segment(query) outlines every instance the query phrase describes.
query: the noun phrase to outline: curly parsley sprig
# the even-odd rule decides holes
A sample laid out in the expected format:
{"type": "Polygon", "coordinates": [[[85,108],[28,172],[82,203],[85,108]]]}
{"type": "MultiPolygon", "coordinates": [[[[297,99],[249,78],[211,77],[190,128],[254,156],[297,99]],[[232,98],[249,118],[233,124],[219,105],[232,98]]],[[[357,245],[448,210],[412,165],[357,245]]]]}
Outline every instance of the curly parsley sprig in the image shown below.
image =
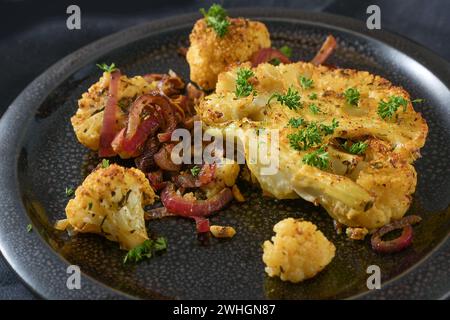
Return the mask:
{"type": "Polygon", "coordinates": [[[96,66],[100,68],[102,70],[106,72],[112,73],[113,72],[116,70],[117,70],[117,68],[115,64],[116,63],[111,63],[111,65],[107,65],[106,63],[101,63],[103,64],[96,64],[96,66]]]}
{"type": "Polygon", "coordinates": [[[316,167],[322,170],[327,169],[329,166],[330,161],[329,160],[329,155],[327,151],[326,150],[327,145],[323,145],[318,149],[310,153],[304,155],[303,159],[302,157],[302,162],[305,164],[316,167]]]}
{"type": "Polygon", "coordinates": [[[387,102],[382,100],[379,102],[378,109],[378,115],[383,119],[387,119],[385,118],[391,119],[393,116],[402,105],[404,113],[405,113],[408,102],[407,100],[400,96],[390,96],[387,102]]]}
{"type": "Polygon", "coordinates": [[[204,15],[207,26],[213,29],[219,37],[223,37],[227,33],[229,25],[231,24],[227,16],[226,10],[221,6],[217,4],[213,4],[207,11],[203,8],[200,9],[200,12],[204,15]]]}
{"type": "Polygon", "coordinates": [[[355,106],[358,106],[359,101],[360,97],[360,92],[355,88],[349,88],[345,90],[344,95],[348,104],[355,106]]]}
{"type": "Polygon", "coordinates": [[[248,69],[238,69],[237,72],[237,77],[236,81],[235,94],[237,98],[248,97],[251,93],[255,94],[256,93],[253,86],[249,81],[249,79],[255,76],[252,70],[248,69]]]}
{"type": "Polygon", "coordinates": [[[301,104],[300,100],[301,98],[297,90],[296,90],[291,87],[289,87],[287,92],[286,93],[286,94],[275,93],[269,98],[268,103],[269,105],[273,99],[276,99],[282,105],[286,105],[289,109],[294,110],[298,110],[296,109],[301,108],[301,104]]]}
{"type": "MultiPolygon", "coordinates": [[[[306,150],[313,147],[319,146],[322,142],[324,136],[333,134],[335,130],[339,125],[339,122],[333,119],[331,125],[320,124],[317,122],[311,122],[307,124],[303,120],[300,125],[306,124],[306,127],[303,128],[293,133],[288,134],[287,138],[288,138],[291,147],[295,150],[306,150]]],[[[293,118],[287,123],[293,126],[292,124],[297,124],[295,119],[293,118]]]]}
{"type": "Polygon", "coordinates": [[[364,154],[368,146],[368,144],[362,141],[357,141],[359,142],[353,143],[350,147],[347,140],[343,145],[342,144],[343,149],[352,154],[359,155],[364,154]]]}
{"type": "Polygon", "coordinates": [[[156,252],[166,250],[167,248],[167,242],[164,237],[160,237],[155,240],[147,239],[140,245],[132,249],[128,252],[124,258],[123,263],[131,262],[132,263],[136,263],[145,259],[151,258],[156,252]]]}

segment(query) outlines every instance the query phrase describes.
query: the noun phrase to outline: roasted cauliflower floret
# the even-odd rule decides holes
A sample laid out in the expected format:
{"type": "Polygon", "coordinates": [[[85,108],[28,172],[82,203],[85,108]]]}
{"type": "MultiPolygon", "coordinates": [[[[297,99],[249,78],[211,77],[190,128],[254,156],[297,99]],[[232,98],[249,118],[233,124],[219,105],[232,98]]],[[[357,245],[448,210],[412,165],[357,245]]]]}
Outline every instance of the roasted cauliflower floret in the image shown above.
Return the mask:
{"type": "Polygon", "coordinates": [[[75,191],[75,198],[70,200],[65,208],[68,221],[75,231],[86,233],[95,233],[103,235],[110,240],[119,242],[121,248],[129,250],[139,245],[148,238],[144,220],[144,212],[143,207],[153,203],[156,196],[144,174],[139,170],[132,168],[126,168],[113,164],[105,168],[100,168],[91,173],[75,191]]]}
{"type": "Polygon", "coordinates": [[[252,54],[263,48],[271,47],[270,36],[266,26],[262,23],[241,18],[231,18],[227,33],[223,37],[219,37],[213,29],[207,26],[204,18],[197,21],[190,35],[190,45],[186,57],[190,67],[190,78],[205,90],[215,89],[218,74],[225,70],[229,65],[247,61],[251,58],[252,54]]]}
{"type": "Polygon", "coordinates": [[[278,276],[284,281],[288,281],[296,283],[313,277],[322,270],[331,262],[335,255],[335,247],[312,222],[305,221],[301,221],[291,218],[287,218],[277,223],[273,229],[276,234],[270,241],[265,241],[263,247],[264,251],[263,260],[266,265],[265,270],[270,277],[278,276]]]}
{"type": "MultiPolygon", "coordinates": [[[[90,149],[94,150],[98,150],[99,146],[101,127],[102,129],[104,111],[108,97],[109,87],[111,76],[110,72],[105,72],[98,82],[92,85],[82,96],[78,103],[78,109],[76,113],[71,119],[72,124],[78,141],[90,149]]],[[[126,108],[134,101],[136,97],[143,94],[147,94],[156,89],[156,82],[149,83],[142,76],[136,76],[131,78],[121,75],[118,91],[118,100],[121,111],[118,115],[119,128],[124,128],[127,117],[126,108]]]]}

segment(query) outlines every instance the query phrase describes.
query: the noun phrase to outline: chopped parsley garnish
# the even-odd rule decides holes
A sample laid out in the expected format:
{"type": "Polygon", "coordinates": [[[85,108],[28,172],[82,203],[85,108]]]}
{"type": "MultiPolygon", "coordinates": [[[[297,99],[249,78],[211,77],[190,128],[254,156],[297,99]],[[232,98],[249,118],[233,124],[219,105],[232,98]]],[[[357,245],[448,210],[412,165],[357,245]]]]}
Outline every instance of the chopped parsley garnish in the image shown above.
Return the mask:
{"type": "Polygon", "coordinates": [[[311,104],[310,103],[309,108],[313,114],[318,114],[320,111],[319,107],[315,104],[313,104],[315,103],[311,104]]]}
{"type": "Polygon", "coordinates": [[[312,122],[307,125],[307,127],[300,130],[294,133],[288,134],[289,143],[292,148],[296,150],[306,150],[314,146],[319,145],[322,141],[322,137],[319,126],[318,127],[317,122],[312,122]]]}
{"type": "Polygon", "coordinates": [[[213,4],[206,13],[206,9],[200,9],[200,12],[204,15],[207,26],[213,29],[219,37],[223,37],[227,32],[230,25],[231,24],[227,16],[226,10],[221,6],[217,4],[213,4]]]}
{"type": "Polygon", "coordinates": [[[329,135],[333,134],[335,130],[339,125],[339,122],[334,118],[333,117],[331,125],[328,126],[323,124],[320,125],[320,129],[325,133],[323,134],[329,135]]]}
{"type": "Polygon", "coordinates": [[[348,141],[346,141],[342,146],[346,151],[352,154],[359,155],[363,154],[366,150],[368,146],[368,144],[364,142],[360,141],[357,142],[352,144],[349,148],[348,143],[348,141]]]}
{"type": "Polygon", "coordinates": [[[93,204],[91,201],[88,205],[88,210],[91,210],[93,206],[93,204]]]}
{"type": "Polygon", "coordinates": [[[124,264],[128,262],[135,263],[139,262],[145,259],[151,258],[156,252],[168,249],[167,248],[167,242],[164,237],[160,237],[155,240],[147,239],[140,245],[132,249],[128,252],[124,258],[123,262],[124,264]]]}
{"type": "Polygon", "coordinates": [[[414,103],[422,103],[426,100],[425,99],[419,98],[417,99],[415,99],[410,102],[414,103]]]}
{"type": "Polygon", "coordinates": [[[253,85],[247,81],[252,77],[254,77],[254,72],[249,69],[239,69],[237,72],[236,86],[235,90],[235,94],[237,98],[246,97],[250,95],[251,93],[255,93],[254,90],[253,85]]]}
{"type": "Polygon", "coordinates": [[[308,99],[315,100],[316,100],[318,96],[317,97],[317,93],[313,93],[308,96],[310,98],[308,99]]]}
{"type": "Polygon", "coordinates": [[[386,118],[391,119],[393,116],[397,111],[400,106],[403,106],[403,111],[406,111],[407,104],[407,100],[400,96],[390,96],[387,102],[382,100],[379,102],[378,109],[378,114],[381,118],[386,119],[386,118]]]}
{"type": "Polygon", "coordinates": [[[112,64],[108,66],[106,63],[101,63],[103,64],[96,64],[96,66],[100,68],[102,70],[106,72],[110,72],[110,73],[116,70],[117,69],[115,63],[112,63],[112,64]]]}
{"type": "Polygon", "coordinates": [[[196,165],[190,169],[191,174],[195,177],[198,176],[198,175],[201,170],[202,169],[198,166],[196,165]]]}
{"type": "Polygon", "coordinates": [[[66,187],[65,190],[65,192],[66,196],[70,197],[71,196],[74,194],[74,190],[70,187],[66,187]]]}
{"type": "Polygon", "coordinates": [[[289,109],[294,110],[298,109],[301,105],[300,100],[300,95],[299,95],[297,90],[296,90],[291,87],[290,86],[286,94],[275,93],[269,98],[268,103],[269,105],[273,98],[274,99],[275,99],[282,104],[280,105],[286,105],[289,109]]]}
{"type": "Polygon", "coordinates": [[[281,62],[279,58],[274,58],[270,60],[269,63],[275,66],[278,66],[281,62]]]}
{"type": "Polygon", "coordinates": [[[333,119],[331,125],[318,124],[317,122],[311,122],[305,127],[294,133],[288,134],[287,138],[288,138],[291,147],[296,150],[306,150],[312,147],[319,146],[322,142],[322,136],[327,135],[333,134],[335,129],[338,127],[339,123],[336,119],[333,119]]]}
{"type": "Polygon", "coordinates": [[[349,88],[345,90],[344,95],[348,104],[355,106],[358,106],[359,101],[360,97],[360,94],[358,90],[354,88],[349,88]]]}
{"type": "Polygon", "coordinates": [[[109,160],[107,159],[103,159],[102,162],[102,168],[108,168],[110,164],[109,160]]]}
{"type": "Polygon", "coordinates": [[[33,230],[33,226],[30,224],[28,224],[26,228],[27,232],[29,233],[33,230]]]}
{"type": "Polygon", "coordinates": [[[288,46],[284,45],[286,46],[282,46],[279,50],[280,52],[288,58],[290,58],[292,55],[292,49],[288,46]]]}
{"type": "Polygon", "coordinates": [[[288,126],[289,126],[293,128],[298,128],[304,124],[305,122],[303,118],[290,118],[288,122],[288,126]]]}
{"type": "Polygon", "coordinates": [[[327,151],[326,150],[326,146],[321,146],[320,148],[310,153],[304,155],[302,162],[307,165],[316,167],[322,170],[328,168],[329,166],[329,155],[327,151]]]}
{"type": "Polygon", "coordinates": [[[303,89],[307,89],[312,88],[314,83],[312,79],[302,76],[298,79],[300,79],[300,83],[303,89]]]}

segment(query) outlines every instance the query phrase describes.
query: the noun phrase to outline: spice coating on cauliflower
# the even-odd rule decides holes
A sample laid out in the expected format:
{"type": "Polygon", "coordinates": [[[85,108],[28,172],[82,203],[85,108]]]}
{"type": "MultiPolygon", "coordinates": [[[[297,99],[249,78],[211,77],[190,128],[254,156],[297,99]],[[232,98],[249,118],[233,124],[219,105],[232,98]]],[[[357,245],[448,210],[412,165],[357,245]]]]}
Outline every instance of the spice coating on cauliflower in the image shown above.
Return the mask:
{"type": "MultiPolygon", "coordinates": [[[[81,98],[78,102],[78,109],[75,115],[71,118],[71,122],[78,140],[82,144],[92,150],[98,150],[100,138],[100,134],[103,123],[104,111],[108,96],[109,85],[111,80],[111,74],[106,71],[99,80],[89,88],[87,92],[83,93],[81,98]]],[[[125,110],[137,96],[147,94],[156,89],[157,83],[153,82],[150,83],[141,76],[129,77],[122,75],[120,79],[118,91],[118,99],[120,110],[118,117],[118,124],[119,128],[124,128],[127,117],[127,111],[125,110]]]]}
{"type": "Polygon", "coordinates": [[[226,70],[229,65],[247,61],[250,59],[253,54],[262,48],[267,48],[271,46],[270,36],[266,27],[263,23],[240,18],[229,19],[231,23],[227,32],[223,37],[219,37],[213,29],[207,26],[204,18],[197,21],[190,35],[190,46],[187,52],[186,57],[190,67],[190,79],[206,90],[214,89],[218,74],[226,70]]]}
{"type": "Polygon", "coordinates": [[[105,168],[100,168],[91,173],[75,191],[75,198],[70,200],[66,207],[66,215],[71,226],[78,232],[101,234],[110,240],[119,242],[121,248],[129,250],[139,245],[148,238],[144,220],[144,213],[143,206],[151,204],[155,201],[156,196],[144,174],[135,168],[126,168],[113,164],[105,168]]]}
{"type": "Polygon", "coordinates": [[[273,227],[276,234],[270,241],[265,241],[263,247],[264,251],[263,260],[266,265],[265,271],[272,277],[279,276],[281,280],[296,283],[313,277],[327,266],[335,256],[335,247],[312,222],[304,221],[300,221],[292,218],[288,218],[279,222],[273,227]]]}

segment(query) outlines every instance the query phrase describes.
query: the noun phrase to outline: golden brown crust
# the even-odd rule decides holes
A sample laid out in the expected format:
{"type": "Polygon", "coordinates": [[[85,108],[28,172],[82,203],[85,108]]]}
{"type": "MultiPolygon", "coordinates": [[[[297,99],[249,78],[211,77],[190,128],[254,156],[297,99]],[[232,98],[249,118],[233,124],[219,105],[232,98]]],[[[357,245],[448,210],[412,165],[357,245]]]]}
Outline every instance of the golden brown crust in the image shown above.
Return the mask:
{"type": "Polygon", "coordinates": [[[186,57],[190,67],[190,79],[206,90],[213,89],[216,84],[218,74],[223,71],[231,64],[248,61],[253,54],[262,48],[271,47],[270,36],[266,26],[262,23],[241,18],[231,18],[231,23],[226,34],[221,39],[213,29],[207,26],[205,20],[201,19],[197,21],[190,35],[190,44],[186,57]]]}

